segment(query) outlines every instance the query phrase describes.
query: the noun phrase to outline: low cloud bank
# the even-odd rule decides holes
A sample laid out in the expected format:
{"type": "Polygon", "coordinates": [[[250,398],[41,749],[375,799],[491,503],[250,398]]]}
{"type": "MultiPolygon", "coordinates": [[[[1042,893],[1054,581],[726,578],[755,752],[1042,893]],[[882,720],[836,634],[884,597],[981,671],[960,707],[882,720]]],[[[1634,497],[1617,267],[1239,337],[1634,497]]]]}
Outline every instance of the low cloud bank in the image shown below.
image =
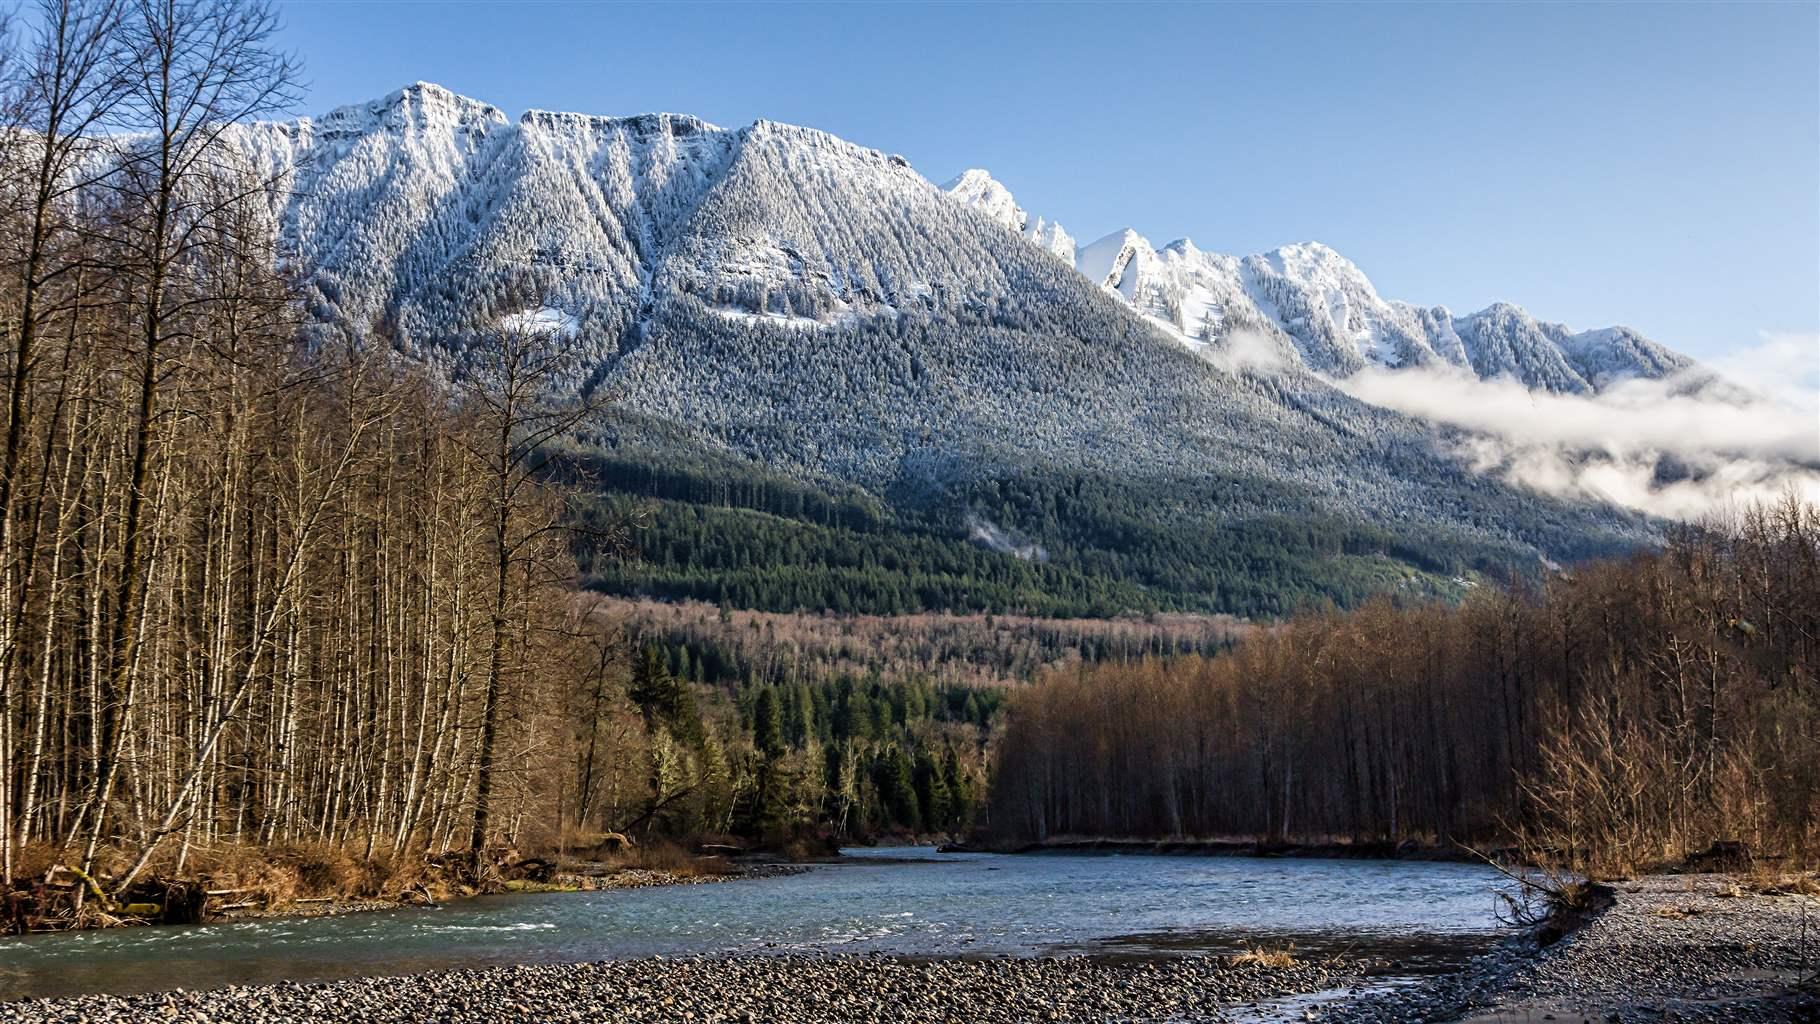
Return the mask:
{"type": "Polygon", "coordinates": [[[1047,562],[1048,558],[1046,550],[1039,544],[1026,542],[991,522],[975,515],[969,515],[967,519],[971,540],[1001,554],[1008,554],[1025,561],[1047,562]]]}
{"type": "Polygon", "coordinates": [[[1202,353],[1203,357],[1227,372],[1236,374],[1248,371],[1269,374],[1294,364],[1296,360],[1293,351],[1288,349],[1283,341],[1259,330],[1241,328],[1232,331],[1223,338],[1209,345],[1202,353]]]}
{"type": "Polygon", "coordinates": [[[1472,433],[1461,448],[1476,469],[1547,495],[1596,498],[1655,515],[1690,520],[1793,493],[1820,504],[1820,335],[1770,335],[1758,346],[1714,362],[1708,368],[1662,380],[1627,380],[1589,397],[1532,391],[1509,379],[1483,381],[1455,369],[1368,369],[1333,384],[1364,401],[1472,433]]]}

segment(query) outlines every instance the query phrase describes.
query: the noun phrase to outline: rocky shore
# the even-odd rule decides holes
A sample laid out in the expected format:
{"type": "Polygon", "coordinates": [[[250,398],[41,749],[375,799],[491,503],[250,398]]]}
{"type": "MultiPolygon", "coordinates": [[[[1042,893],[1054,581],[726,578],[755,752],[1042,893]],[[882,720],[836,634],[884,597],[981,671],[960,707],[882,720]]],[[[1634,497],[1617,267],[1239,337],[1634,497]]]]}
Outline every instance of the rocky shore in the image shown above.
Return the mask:
{"type": "Polygon", "coordinates": [[[1202,957],[1120,962],[1086,957],[947,960],[904,960],[881,957],[827,956],[657,959],[439,972],[412,976],[168,993],[134,997],[97,996],[24,1001],[0,1007],[5,1019],[16,1024],[117,1024],[167,1021],[220,1024],[437,1022],[441,1024],[517,1024],[573,1022],[735,1022],[739,1024],[854,1024],[858,1022],[1006,1024],[1257,1019],[1259,1005],[1276,997],[1352,984],[1359,976],[1341,964],[1249,965],[1202,957]]]}
{"type": "Polygon", "coordinates": [[[918,959],[847,955],[702,957],[444,971],[407,976],[237,987],[211,991],[27,1000],[0,1006],[0,1019],[21,1024],[112,1024],[133,1021],[241,1022],[437,1022],[441,1024],[581,1021],[830,1024],[856,1022],[1023,1024],[1030,1022],[1221,1022],[1316,1021],[1328,1024],[1401,1024],[1452,1021],[1480,1024],[1691,1022],[1766,1024],[1820,1022],[1820,1003],[1811,980],[1820,963],[1820,901],[1809,895],[1756,893],[1723,876],[1666,876],[1618,884],[1612,907],[1544,950],[1514,939],[1455,973],[1411,982],[1391,980],[1399,965],[1347,957],[1251,963],[1211,956],[1140,959],[1097,957],[918,959]]]}
{"type": "Polygon", "coordinates": [[[1820,1022],[1820,999],[1813,980],[1820,967],[1820,899],[1799,893],[1759,894],[1722,875],[1651,876],[1614,885],[1614,905],[1586,924],[1539,952],[1516,942],[1481,959],[1466,971],[1395,989],[1328,1003],[1308,1016],[1325,1024],[1403,1024],[1414,1021],[1459,1021],[1468,1024],[1615,1024],[1673,1021],[1679,1024],[1771,1024],[1820,1022]]]}

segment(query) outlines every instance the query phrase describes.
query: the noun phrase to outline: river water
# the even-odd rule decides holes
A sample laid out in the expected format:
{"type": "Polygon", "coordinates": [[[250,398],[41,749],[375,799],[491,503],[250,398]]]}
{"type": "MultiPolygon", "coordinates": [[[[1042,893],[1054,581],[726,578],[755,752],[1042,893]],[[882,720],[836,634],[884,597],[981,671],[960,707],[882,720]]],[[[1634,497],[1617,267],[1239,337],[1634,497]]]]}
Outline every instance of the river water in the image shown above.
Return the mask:
{"type": "Polygon", "coordinates": [[[866,952],[914,956],[1084,954],[1134,956],[1223,953],[1252,944],[1293,944],[1305,951],[1371,952],[1387,956],[1406,974],[1444,969],[1493,944],[1501,934],[1493,906],[1499,875],[1481,866],[1441,863],[1175,856],[941,854],[913,848],[849,851],[845,860],[783,877],[617,891],[489,896],[444,905],[324,918],[145,928],[0,939],[0,999],[88,992],[129,992],[407,972],[439,968],[692,954],[866,952]]]}

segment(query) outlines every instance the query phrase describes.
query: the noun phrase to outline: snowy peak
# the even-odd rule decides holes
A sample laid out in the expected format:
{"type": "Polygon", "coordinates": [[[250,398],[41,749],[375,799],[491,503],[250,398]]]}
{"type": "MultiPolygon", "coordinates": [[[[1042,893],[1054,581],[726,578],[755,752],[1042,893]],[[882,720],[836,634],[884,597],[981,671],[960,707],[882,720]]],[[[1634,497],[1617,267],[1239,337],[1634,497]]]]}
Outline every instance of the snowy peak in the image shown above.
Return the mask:
{"type": "Polygon", "coordinates": [[[1482,378],[1510,377],[1531,388],[1564,393],[1596,392],[1626,377],[1661,377],[1692,364],[1689,360],[1627,330],[1618,328],[1574,334],[1562,325],[1541,323],[1520,307],[1502,302],[1465,317],[1454,317],[1444,306],[1422,307],[1383,299],[1365,274],[1349,260],[1320,243],[1300,243],[1243,260],[1248,289],[1279,328],[1295,340],[1307,363],[1320,371],[1344,375],[1362,367],[1454,366],[1482,378]]]}
{"type": "MultiPolygon", "coordinates": [[[[1012,295],[1026,278],[1027,241],[1048,249],[1065,241],[1067,265],[1044,268],[1068,276],[1073,240],[1042,221],[1011,235],[958,207],[902,159],[814,129],[764,120],[729,131],[692,116],[667,112],[613,118],[533,109],[509,120],[499,109],[420,82],[375,101],[341,108],[320,119],[235,126],[227,136],[249,162],[277,181],[272,212],[284,254],[306,273],[312,312],[319,321],[381,332],[405,349],[425,354],[460,353],[484,326],[561,324],[588,361],[604,366],[635,347],[666,298],[685,294],[722,317],[818,330],[896,316],[901,308],[935,309],[962,296],[1012,295]]],[[[982,198],[1000,201],[987,181],[977,183],[982,198]]]]}
{"type": "Polygon", "coordinates": [[[1023,236],[1037,246],[1071,265],[1076,261],[1076,247],[1074,239],[1058,224],[1039,217],[1033,218],[1017,204],[1011,192],[984,169],[968,169],[941,187],[943,192],[963,205],[977,210],[1006,228],[1023,236]]]}
{"type": "Polygon", "coordinates": [[[339,107],[313,122],[317,134],[364,134],[379,130],[416,132],[453,130],[481,134],[507,123],[506,115],[496,107],[452,92],[438,85],[419,81],[376,100],[339,107]]]}
{"type": "Polygon", "coordinates": [[[605,132],[621,131],[633,137],[648,139],[662,136],[681,138],[704,133],[717,133],[724,130],[695,116],[669,113],[651,113],[629,116],[602,116],[531,109],[518,118],[521,125],[550,129],[581,129],[605,132]]]}
{"type": "Polygon", "coordinates": [[[1039,217],[1026,228],[1025,234],[1034,244],[1057,257],[1066,263],[1072,264],[1075,260],[1076,242],[1059,224],[1048,222],[1039,217]]]}
{"type": "Polygon", "coordinates": [[[978,210],[1010,230],[1021,233],[1025,230],[1028,218],[1026,211],[1019,207],[1011,193],[985,170],[976,168],[967,170],[943,186],[943,190],[962,204],[978,210]]]}
{"type": "Polygon", "coordinates": [[[1567,336],[1557,342],[1581,376],[1599,390],[1626,377],[1663,378],[1693,368],[1694,361],[1644,337],[1628,327],[1618,326],[1587,331],[1567,336]]]}
{"type": "Polygon", "coordinates": [[[1318,242],[1305,242],[1286,245],[1262,254],[1261,258],[1270,265],[1274,273],[1287,278],[1317,283],[1378,301],[1376,290],[1357,266],[1334,250],[1318,242]]]}
{"type": "Polygon", "coordinates": [[[1627,378],[1662,378],[1692,368],[1695,362],[1624,327],[1610,327],[1574,333],[1562,324],[1538,321],[1523,308],[1500,301],[1476,313],[1458,319],[1454,322],[1474,371],[1483,377],[1510,376],[1530,387],[1570,393],[1597,392],[1627,378]]]}
{"type": "Polygon", "coordinates": [[[1501,302],[1455,321],[1455,328],[1462,341],[1472,370],[1481,378],[1508,376],[1517,379],[1527,387],[1567,393],[1586,393],[1596,390],[1572,365],[1560,345],[1567,332],[1558,325],[1546,325],[1538,322],[1520,307],[1501,302]]]}
{"type": "Polygon", "coordinates": [[[732,163],[741,139],[695,117],[663,113],[613,118],[532,110],[513,121],[496,107],[420,82],[372,102],[345,106],[315,120],[237,126],[227,138],[280,183],[274,210],[284,252],[309,273],[313,310],[322,321],[382,329],[404,348],[422,352],[454,344],[458,332],[480,324],[504,322],[549,299],[551,315],[575,317],[578,328],[597,312],[596,331],[573,331],[600,342],[617,334],[625,302],[647,285],[690,212],[732,163]]]}
{"type": "MultiPolygon", "coordinates": [[[[1345,376],[1367,367],[1454,366],[1483,378],[1512,377],[1530,387],[1570,393],[1599,391],[1627,377],[1662,377],[1693,365],[1690,360],[1622,327],[1575,333],[1560,325],[1540,323],[1520,308],[1503,303],[1458,319],[1445,308],[1384,300],[1360,267],[1319,241],[1295,243],[1255,255],[1236,257],[1203,251],[1185,237],[1158,250],[1134,230],[1124,228],[1078,249],[1072,263],[1089,281],[1113,293],[1191,349],[1215,356],[1234,333],[1263,334],[1275,349],[1291,353],[1304,365],[1323,374],[1345,376]]],[[[1032,218],[988,172],[973,168],[943,187],[951,197],[1030,237],[1032,218]]],[[[1052,253],[1063,250],[1036,240],[1052,253]]]]}
{"type": "Polygon", "coordinates": [[[1079,249],[1075,262],[1078,270],[1092,282],[1110,290],[1124,294],[1123,286],[1129,277],[1134,285],[1139,276],[1132,271],[1134,261],[1145,260],[1154,261],[1156,255],[1149,242],[1130,228],[1111,233],[1079,249]]]}
{"type": "Polygon", "coordinates": [[[607,359],[652,291],[666,284],[699,291],[713,305],[745,314],[787,313],[812,324],[879,315],[956,290],[1014,292],[1022,272],[976,234],[1010,234],[1062,261],[1192,350],[1216,356],[1237,336],[1253,349],[1257,339],[1314,371],[1342,377],[1367,367],[1454,366],[1482,377],[1512,377],[1531,387],[1571,393],[1599,391],[1628,377],[1661,377],[1690,367],[1690,361],[1622,327],[1575,333],[1505,303],[1459,318],[1445,309],[1385,300],[1360,268],[1326,245],[1307,241],[1244,257],[1205,251],[1184,237],[1158,250],[1141,233],[1125,228],[1082,248],[1058,225],[1024,209],[1005,185],[976,167],[937,190],[899,158],[808,128],[762,120],[735,131],[674,112],[611,117],[530,109],[514,120],[492,105],[419,81],[372,102],[343,106],[318,119],[234,128],[248,162],[285,183],[272,209],[287,255],[311,270],[319,314],[329,321],[379,325],[410,348],[450,333],[447,310],[459,307],[492,322],[539,307],[575,319],[577,337],[599,340],[607,359]],[[901,234],[904,223],[970,242],[943,251],[901,234]]]}

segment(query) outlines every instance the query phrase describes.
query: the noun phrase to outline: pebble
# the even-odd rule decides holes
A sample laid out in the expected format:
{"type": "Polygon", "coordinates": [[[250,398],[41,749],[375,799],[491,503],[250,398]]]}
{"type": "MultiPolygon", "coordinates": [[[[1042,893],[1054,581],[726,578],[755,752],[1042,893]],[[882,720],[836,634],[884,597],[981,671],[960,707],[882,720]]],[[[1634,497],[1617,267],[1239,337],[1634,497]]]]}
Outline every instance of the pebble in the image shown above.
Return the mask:
{"type": "Polygon", "coordinates": [[[1077,957],[906,960],[875,955],[695,957],[455,970],[408,976],[240,987],[215,991],[27,1000],[0,1006],[0,1017],[18,1024],[109,1024],[162,1018],[240,1024],[313,1024],[317,1022],[438,1022],[442,1024],[512,1024],[516,1022],[782,1022],[789,1024],[850,1024],[859,1020],[911,1024],[1142,1021],[1225,1020],[1224,1011],[1275,997],[1348,985],[1357,978],[1340,962],[1273,968],[1239,965],[1209,956],[1139,962],[1077,957]]]}

